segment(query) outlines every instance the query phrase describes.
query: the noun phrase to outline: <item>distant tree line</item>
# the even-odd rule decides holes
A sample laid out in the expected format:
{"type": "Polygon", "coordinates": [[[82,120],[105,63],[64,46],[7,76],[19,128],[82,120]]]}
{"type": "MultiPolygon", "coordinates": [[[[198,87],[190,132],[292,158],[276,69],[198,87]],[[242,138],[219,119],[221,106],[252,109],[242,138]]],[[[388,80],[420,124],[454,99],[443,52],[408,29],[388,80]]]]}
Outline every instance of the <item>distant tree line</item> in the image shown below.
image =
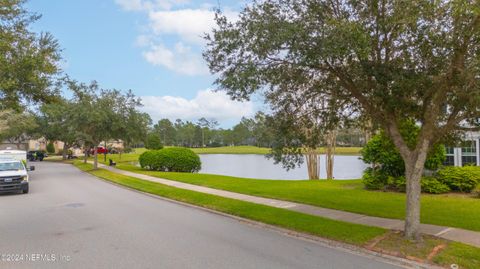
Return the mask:
{"type": "MultiPolygon", "coordinates": [[[[150,131],[147,139],[156,145],[159,140],[164,146],[203,147],[238,146],[244,145],[273,148],[274,145],[279,143],[278,138],[274,135],[277,128],[276,120],[273,117],[262,112],[258,112],[255,116],[251,118],[243,117],[239,123],[230,128],[224,128],[218,127],[218,122],[214,119],[201,118],[196,121],[191,121],[178,119],[173,122],[168,119],[162,119],[157,122],[150,131]]],[[[354,128],[338,129],[336,142],[338,146],[363,146],[365,143],[365,135],[360,129],[354,128]]]]}

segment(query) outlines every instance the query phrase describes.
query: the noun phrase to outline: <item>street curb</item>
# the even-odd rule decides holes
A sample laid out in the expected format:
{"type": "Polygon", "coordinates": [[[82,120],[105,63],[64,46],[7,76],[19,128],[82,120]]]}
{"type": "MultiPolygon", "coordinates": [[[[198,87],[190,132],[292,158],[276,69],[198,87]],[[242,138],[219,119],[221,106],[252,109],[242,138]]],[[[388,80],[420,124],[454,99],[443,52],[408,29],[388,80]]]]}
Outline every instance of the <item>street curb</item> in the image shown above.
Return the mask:
{"type": "Polygon", "coordinates": [[[86,174],[109,184],[131,191],[148,196],[152,198],[177,204],[186,207],[197,209],[228,218],[256,227],[270,230],[286,236],[314,243],[318,244],[321,246],[342,251],[356,255],[369,258],[378,261],[406,268],[425,269],[444,269],[444,267],[430,264],[420,263],[419,262],[403,258],[392,256],[370,250],[357,246],[337,241],[332,240],[309,234],[291,230],[253,220],[229,214],[200,206],[179,201],[131,188],[99,177],[77,168],[77,169],[86,174]]]}

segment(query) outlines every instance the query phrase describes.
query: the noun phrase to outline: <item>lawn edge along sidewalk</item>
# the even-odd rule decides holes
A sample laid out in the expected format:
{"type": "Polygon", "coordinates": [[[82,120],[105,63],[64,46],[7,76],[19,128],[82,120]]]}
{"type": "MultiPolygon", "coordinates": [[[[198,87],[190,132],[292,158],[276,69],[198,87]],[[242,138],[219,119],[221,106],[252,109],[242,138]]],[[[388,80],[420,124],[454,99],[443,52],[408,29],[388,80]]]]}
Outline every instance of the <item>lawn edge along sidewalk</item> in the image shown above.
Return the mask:
{"type": "MultiPolygon", "coordinates": [[[[167,179],[150,176],[119,169],[99,163],[99,167],[115,173],[158,183],[178,188],[239,200],[283,209],[339,221],[377,227],[389,230],[398,230],[403,231],[404,227],[404,221],[402,220],[377,217],[370,216],[338,210],[325,208],[309,205],[293,202],[255,196],[201,186],[167,179]]],[[[441,238],[466,244],[479,248],[480,246],[480,232],[451,227],[427,224],[421,224],[421,233],[436,236],[441,238]]]]}
{"type": "Polygon", "coordinates": [[[369,258],[383,262],[407,268],[444,268],[434,264],[405,258],[369,249],[365,247],[377,238],[385,235],[389,232],[380,228],[334,220],[293,211],[253,203],[179,188],[124,175],[103,169],[92,170],[91,164],[85,164],[77,162],[75,166],[84,172],[119,187],[124,188],[155,198],[206,211],[215,214],[231,218],[245,223],[274,231],[284,235],[319,244],[326,247],[369,258]],[[242,206],[212,206],[211,201],[222,203],[226,201],[236,203],[242,206]],[[253,215],[243,214],[245,212],[237,212],[238,209],[243,210],[249,207],[257,207],[253,215]],[[169,191],[160,193],[148,188],[147,184],[161,188],[165,188],[169,191]],[[332,236],[330,228],[338,228],[343,231],[340,236],[332,236]],[[291,220],[295,222],[303,217],[312,218],[306,222],[301,219],[297,225],[284,225],[291,220]],[[198,199],[182,199],[191,194],[205,197],[198,199]],[[348,239],[360,234],[360,241],[354,242],[348,239]],[[182,192],[181,198],[169,193],[177,191],[182,192]],[[284,223],[270,220],[276,217],[284,219],[284,223]],[[265,214],[266,218],[256,218],[255,214],[265,214]],[[131,186],[134,180],[140,186],[131,186]],[[313,226],[319,226],[321,229],[309,229],[313,226]],[[291,216],[287,216],[279,212],[285,212],[291,216]]]}

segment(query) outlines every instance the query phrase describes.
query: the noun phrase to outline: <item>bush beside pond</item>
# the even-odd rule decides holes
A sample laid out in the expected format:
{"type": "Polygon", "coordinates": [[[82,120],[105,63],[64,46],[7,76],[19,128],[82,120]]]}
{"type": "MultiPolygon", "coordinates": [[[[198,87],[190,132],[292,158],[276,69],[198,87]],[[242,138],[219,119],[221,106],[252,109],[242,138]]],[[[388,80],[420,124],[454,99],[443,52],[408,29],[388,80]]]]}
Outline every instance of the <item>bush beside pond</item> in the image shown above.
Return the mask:
{"type": "Polygon", "coordinates": [[[480,182],[480,168],[475,166],[465,166],[463,167],[445,167],[438,171],[437,176],[439,181],[447,185],[453,191],[466,192],[468,193],[474,190],[480,182]]]}
{"type": "MultiPolygon", "coordinates": [[[[453,191],[468,193],[472,192],[480,184],[480,167],[468,166],[463,167],[443,167],[432,176],[422,177],[421,184],[422,192],[436,194],[445,193],[453,191]]],[[[376,190],[385,190],[405,192],[406,184],[405,176],[391,176],[377,169],[367,168],[362,178],[364,184],[367,189],[376,190]]]]}
{"type": "Polygon", "coordinates": [[[186,148],[176,148],[166,148],[159,150],[155,150],[147,151],[141,154],[139,158],[139,162],[141,167],[145,169],[157,171],[178,172],[198,172],[201,168],[201,162],[199,156],[191,150],[186,148]]]}

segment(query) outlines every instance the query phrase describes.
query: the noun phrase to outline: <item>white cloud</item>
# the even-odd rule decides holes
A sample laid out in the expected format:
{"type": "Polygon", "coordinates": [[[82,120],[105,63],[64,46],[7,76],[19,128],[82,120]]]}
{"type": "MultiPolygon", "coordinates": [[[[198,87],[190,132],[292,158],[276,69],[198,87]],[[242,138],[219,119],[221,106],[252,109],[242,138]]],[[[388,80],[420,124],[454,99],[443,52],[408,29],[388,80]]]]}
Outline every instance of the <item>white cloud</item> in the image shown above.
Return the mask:
{"type": "Polygon", "coordinates": [[[227,94],[223,92],[217,92],[210,90],[198,91],[194,98],[189,100],[181,97],[167,96],[143,96],[142,101],[143,105],[142,110],[150,114],[154,122],[165,117],[173,121],[178,118],[188,120],[196,120],[202,117],[209,118],[214,118],[219,121],[240,120],[242,116],[251,117],[254,113],[254,104],[251,102],[240,102],[231,100],[227,94]]]}
{"type": "Polygon", "coordinates": [[[185,4],[189,2],[188,0],[152,0],[148,1],[144,0],[115,0],[116,3],[125,10],[130,11],[150,11],[156,9],[170,9],[175,6],[185,4]]]}
{"type": "Polygon", "coordinates": [[[151,27],[154,33],[158,35],[170,34],[179,36],[184,41],[192,43],[202,44],[204,43],[203,36],[205,33],[210,32],[215,25],[214,18],[214,12],[209,10],[195,9],[181,9],[181,10],[149,12],[149,16],[151,23],[151,27]]]}
{"type": "MultiPolygon", "coordinates": [[[[154,34],[159,35],[169,34],[172,35],[176,35],[186,42],[194,44],[203,45],[206,43],[203,37],[206,33],[210,33],[216,24],[214,20],[215,12],[208,9],[203,8],[201,9],[187,9],[154,11],[149,13],[150,24],[154,34]]],[[[230,11],[225,11],[224,14],[230,21],[234,21],[238,15],[237,13],[230,11]]]]}
{"type": "Polygon", "coordinates": [[[144,58],[150,63],[157,66],[163,66],[171,70],[181,74],[192,75],[199,75],[208,74],[208,70],[202,58],[198,55],[191,52],[191,48],[180,42],[174,46],[173,50],[168,49],[161,44],[157,45],[152,45],[148,50],[143,53],[144,58]]]}
{"type": "MultiPolygon", "coordinates": [[[[127,11],[140,11],[148,14],[148,30],[139,35],[134,43],[138,46],[144,48],[143,55],[148,62],[156,66],[161,66],[178,73],[192,76],[197,75],[205,75],[209,73],[206,65],[201,56],[201,51],[206,42],[203,38],[205,33],[210,33],[215,25],[214,17],[216,13],[207,5],[197,5],[196,8],[178,8],[189,4],[189,0],[115,0],[117,4],[127,11]],[[171,41],[167,43],[176,45],[168,45],[164,40],[171,41]]],[[[237,17],[237,13],[228,10],[223,13],[232,21],[237,17]]]]}

